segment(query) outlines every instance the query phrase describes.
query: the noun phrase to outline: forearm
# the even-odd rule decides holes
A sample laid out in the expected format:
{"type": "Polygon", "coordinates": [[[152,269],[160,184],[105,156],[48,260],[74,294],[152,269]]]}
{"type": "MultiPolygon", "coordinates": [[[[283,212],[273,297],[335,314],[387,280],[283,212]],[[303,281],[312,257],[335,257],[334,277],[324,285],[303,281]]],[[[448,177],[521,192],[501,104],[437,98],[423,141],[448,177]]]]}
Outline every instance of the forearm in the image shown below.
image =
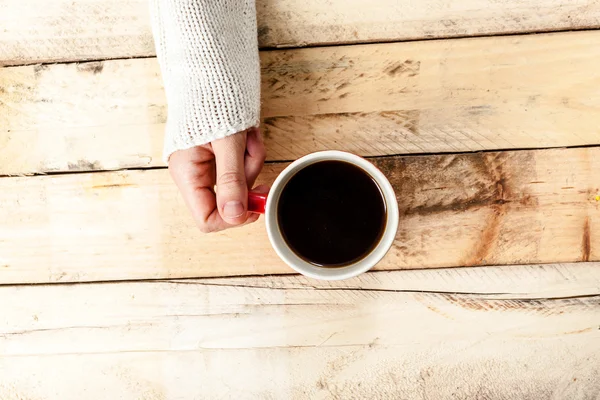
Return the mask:
{"type": "Polygon", "coordinates": [[[161,67],[168,105],[168,113],[164,154],[166,161],[172,152],[204,144],[258,125],[260,110],[260,71],[257,42],[255,5],[253,0],[151,0],[151,13],[157,54],[161,67]]]}

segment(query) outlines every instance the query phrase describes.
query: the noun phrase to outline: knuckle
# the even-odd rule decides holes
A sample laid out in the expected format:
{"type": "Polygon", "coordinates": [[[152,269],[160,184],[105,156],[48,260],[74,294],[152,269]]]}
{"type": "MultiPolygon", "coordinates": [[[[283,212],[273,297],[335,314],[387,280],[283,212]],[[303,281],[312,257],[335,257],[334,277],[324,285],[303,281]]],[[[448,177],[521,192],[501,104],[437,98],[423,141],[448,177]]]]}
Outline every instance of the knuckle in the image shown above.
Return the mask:
{"type": "Polygon", "coordinates": [[[217,182],[217,186],[246,186],[246,181],[245,176],[244,176],[238,172],[228,172],[220,175],[217,182]]]}

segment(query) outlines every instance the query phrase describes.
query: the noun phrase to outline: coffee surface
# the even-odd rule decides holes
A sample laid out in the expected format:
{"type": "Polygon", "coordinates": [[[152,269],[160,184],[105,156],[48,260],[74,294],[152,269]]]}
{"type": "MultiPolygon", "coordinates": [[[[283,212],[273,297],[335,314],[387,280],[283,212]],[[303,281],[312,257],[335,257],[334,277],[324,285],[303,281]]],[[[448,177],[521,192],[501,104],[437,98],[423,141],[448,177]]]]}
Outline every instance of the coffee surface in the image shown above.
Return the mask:
{"type": "Polygon", "coordinates": [[[288,245],[298,256],[315,265],[326,267],[338,267],[350,264],[363,258],[371,252],[378,243],[385,229],[386,213],[385,203],[379,186],[364,170],[350,163],[339,161],[322,161],[310,165],[296,173],[288,182],[283,189],[278,203],[277,216],[281,232],[288,245]]]}

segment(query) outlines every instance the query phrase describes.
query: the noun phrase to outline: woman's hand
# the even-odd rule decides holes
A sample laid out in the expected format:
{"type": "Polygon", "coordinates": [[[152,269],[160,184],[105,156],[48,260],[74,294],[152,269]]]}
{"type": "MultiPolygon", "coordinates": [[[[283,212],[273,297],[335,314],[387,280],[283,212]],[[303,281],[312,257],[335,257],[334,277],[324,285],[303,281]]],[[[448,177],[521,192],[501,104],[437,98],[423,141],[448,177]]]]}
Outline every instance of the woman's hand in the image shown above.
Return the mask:
{"type": "MultiPolygon", "coordinates": [[[[263,166],[266,154],[260,132],[256,127],[246,131],[235,134],[208,144],[174,152],[170,157],[169,168],[172,177],[183,196],[200,230],[205,233],[218,231],[232,227],[255,222],[260,215],[247,212],[248,191],[253,185],[263,166]]],[[[267,188],[260,188],[263,192],[267,188]]]]}

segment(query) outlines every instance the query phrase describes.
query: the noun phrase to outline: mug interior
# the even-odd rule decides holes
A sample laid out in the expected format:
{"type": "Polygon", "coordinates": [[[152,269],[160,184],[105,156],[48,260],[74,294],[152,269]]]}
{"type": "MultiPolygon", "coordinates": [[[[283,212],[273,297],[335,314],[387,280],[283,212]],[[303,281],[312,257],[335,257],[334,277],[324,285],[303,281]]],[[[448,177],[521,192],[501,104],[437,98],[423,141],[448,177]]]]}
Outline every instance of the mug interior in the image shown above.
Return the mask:
{"type": "Polygon", "coordinates": [[[299,273],[318,279],[335,280],[350,278],[368,270],[380,261],[392,245],[396,235],[399,217],[396,195],[390,183],[380,170],[366,160],[353,154],[340,151],[322,151],[305,156],[290,164],[276,179],[269,193],[265,212],[267,232],[272,245],[276,252],[283,261],[299,273]],[[384,231],[378,243],[369,254],[357,261],[343,267],[321,267],[310,263],[300,257],[288,246],[278,225],[277,216],[277,206],[283,190],[288,182],[297,172],[310,165],[322,161],[341,161],[350,163],[360,168],[373,178],[381,190],[386,209],[386,222],[384,231]]]}

